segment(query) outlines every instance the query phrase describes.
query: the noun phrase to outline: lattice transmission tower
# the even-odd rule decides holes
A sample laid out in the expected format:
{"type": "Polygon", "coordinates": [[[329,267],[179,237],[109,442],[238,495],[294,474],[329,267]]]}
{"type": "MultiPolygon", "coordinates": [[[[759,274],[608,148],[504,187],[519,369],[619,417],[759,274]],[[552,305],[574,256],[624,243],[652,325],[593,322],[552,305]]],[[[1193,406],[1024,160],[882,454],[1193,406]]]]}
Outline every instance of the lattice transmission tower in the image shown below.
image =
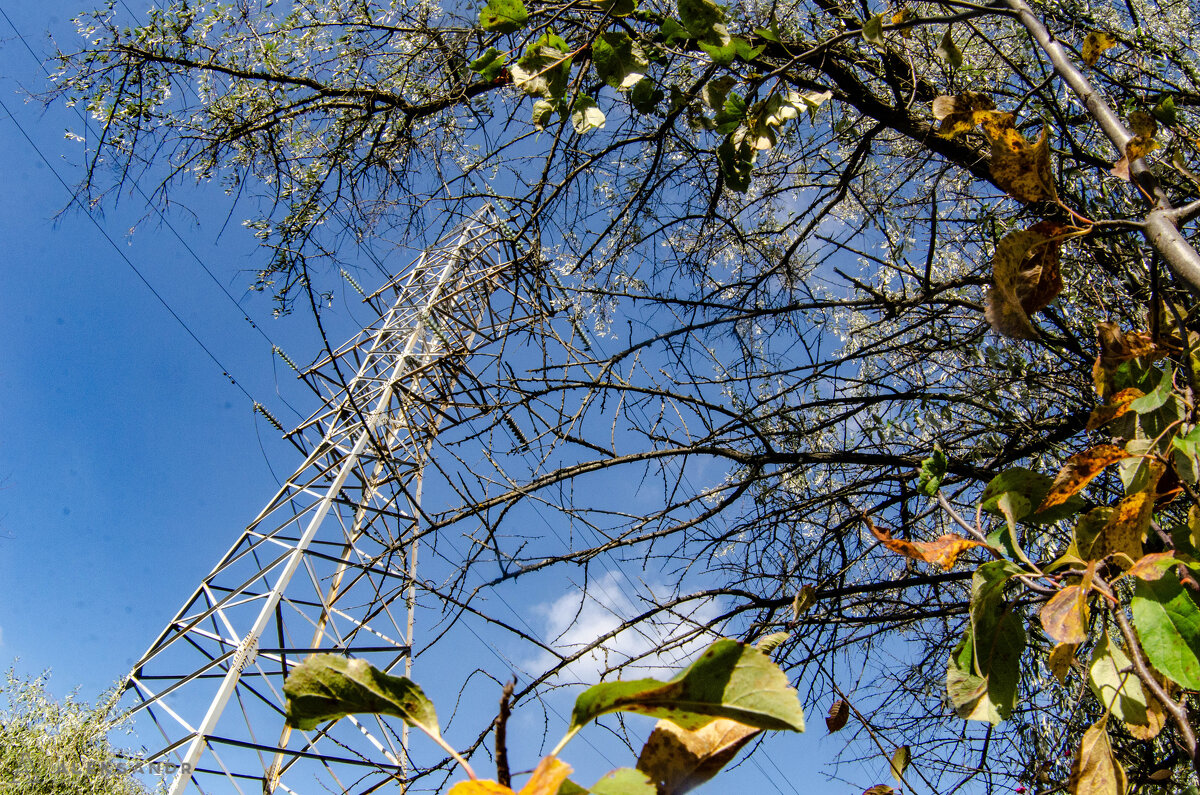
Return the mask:
{"type": "Polygon", "coordinates": [[[351,717],[310,733],[284,729],[282,684],[289,670],[313,652],[342,653],[365,659],[381,670],[410,672],[424,469],[439,429],[487,409],[471,370],[473,356],[495,357],[511,329],[535,326],[541,313],[533,274],[520,272],[510,246],[497,231],[498,218],[488,205],[425,252],[370,299],[395,298],[377,321],[305,372],[306,380],[323,393],[324,405],[292,434],[321,439],[137,662],[126,683],[125,694],[141,743],[153,742],[143,727],[153,725],[163,745],[145,755],[152,770],[172,772],[171,795],[186,792],[368,792],[406,779],[410,770],[404,733],[376,718],[351,717]]]}

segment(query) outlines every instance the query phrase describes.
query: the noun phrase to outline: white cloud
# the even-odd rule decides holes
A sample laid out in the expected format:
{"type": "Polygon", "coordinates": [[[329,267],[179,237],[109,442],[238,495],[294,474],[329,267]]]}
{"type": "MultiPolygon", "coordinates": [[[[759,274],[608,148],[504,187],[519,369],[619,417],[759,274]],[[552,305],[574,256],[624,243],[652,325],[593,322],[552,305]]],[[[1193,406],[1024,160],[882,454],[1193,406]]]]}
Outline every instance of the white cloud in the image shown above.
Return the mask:
{"type": "MultiPolygon", "coordinates": [[[[718,614],[718,603],[712,599],[688,601],[672,613],[665,612],[618,633],[570,664],[557,678],[560,683],[575,682],[590,684],[597,682],[605,671],[631,660],[635,661],[620,678],[659,677],[679,669],[715,638],[710,632],[694,636],[694,629],[718,614]]],[[[669,595],[668,589],[643,583],[616,571],[588,581],[586,594],[575,589],[554,600],[534,607],[534,612],[543,619],[545,630],[541,637],[563,655],[576,654],[598,639],[614,631],[624,622],[645,612],[669,595]]],[[[552,654],[544,652],[527,664],[534,672],[544,671],[559,661],[552,654]]]]}

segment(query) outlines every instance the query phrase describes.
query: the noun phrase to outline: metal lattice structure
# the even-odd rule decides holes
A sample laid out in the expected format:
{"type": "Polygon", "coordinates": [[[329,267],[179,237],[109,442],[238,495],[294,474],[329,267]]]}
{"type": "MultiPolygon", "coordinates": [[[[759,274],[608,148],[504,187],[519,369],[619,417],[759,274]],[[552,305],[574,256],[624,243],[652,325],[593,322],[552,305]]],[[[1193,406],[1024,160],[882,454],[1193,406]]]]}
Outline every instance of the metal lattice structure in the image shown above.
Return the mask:
{"type": "Polygon", "coordinates": [[[143,743],[152,741],[144,727],[151,722],[164,744],[145,759],[175,773],[170,792],[366,792],[386,782],[407,780],[406,737],[380,720],[351,717],[310,733],[284,729],[282,684],[289,670],[313,652],[352,654],[387,672],[410,670],[423,470],[440,428],[478,411],[478,396],[471,397],[470,359],[480,347],[501,340],[513,325],[528,326],[539,310],[526,295],[509,247],[496,232],[498,221],[489,205],[427,251],[371,298],[396,297],[392,306],[346,345],[314,364],[304,375],[324,396],[324,407],[292,433],[322,439],[201,584],[134,667],[124,690],[143,743]]]}

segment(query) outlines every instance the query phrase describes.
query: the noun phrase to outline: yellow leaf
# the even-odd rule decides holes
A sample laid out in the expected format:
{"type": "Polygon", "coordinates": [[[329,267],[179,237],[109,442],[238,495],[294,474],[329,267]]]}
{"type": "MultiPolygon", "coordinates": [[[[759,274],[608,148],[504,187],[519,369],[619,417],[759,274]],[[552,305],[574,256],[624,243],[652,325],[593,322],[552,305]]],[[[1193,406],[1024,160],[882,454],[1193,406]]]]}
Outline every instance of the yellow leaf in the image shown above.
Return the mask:
{"type": "Polygon", "coordinates": [[[864,791],[862,795],[892,795],[895,791],[891,786],[881,784],[873,786],[864,791]]]}
{"type": "Polygon", "coordinates": [[[1128,115],[1129,126],[1135,137],[1150,139],[1154,138],[1157,132],[1157,123],[1154,117],[1149,113],[1142,111],[1134,111],[1128,115]]]}
{"type": "Polygon", "coordinates": [[[571,766],[552,755],[543,758],[533,773],[530,779],[520,791],[519,795],[556,795],[560,787],[572,770],[571,766]]]}
{"type": "Polygon", "coordinates": [[[932,107],[934,118],[942,122],[937,135],[946,138],[950,138],[958,134],[972,130],[976,126],[989,120],[994,116],[1005,116],[1009,114],[997,114],[992,100],[984,94],[973,92],[966,92],[953,96],[939,96],[933,102],[932,107]]]}
{"type": "Polygon", "coordinates": [[[1093,431],[1122,416],[1130,411],[1130,404],[1135,400],[1144,396],[1143,390],[1131,387],[1122,390],[1114,396],[1112,403],[1108,405],[1097,407],[1090,416],[1086,427],[1088,431],[1093,431]]]}
{"type": "Polygon", "coordinates": [[[682,729],[670,721],[660,720],[644,746],[638,760],[637,769],[654,781],[661,795],[677,795],[688,791],[713,778],[759,730],[733,720],[719,718],[695,731],[682,729]]]}
{"type": "MultiPolygon", "coordinates": [[[[903,6],[899,11],[892,15],[890,20],[892,25],[899,25],[917,18],[917,14],[909,8],[903,6]]],[[[901,36],[905,38],[911,38],[912,34],[912,26],[903,28],[899,31],[901,36]]]]}
{"type": "Polygon", "coordinates": [[[799,590],[794,599],[792,604],[793,620],[797,620],[802,615],[808,611],[817,602],[816,589],[812,584],[805,584],[799,590]]]}
{"type": "Polygon", "coordinates": [[[1085,38],[1082,48],[1082,57],[1087,65],[1094,66],[1101,54],[1112,47],[1117,43],[1115,38],[1109,34],[1101,32],[1091,32],[1085,38]]]}
{"type": "Polygon", "coordinates": [[[1031,202],[1056,199],[1056,193],[1051,172],[1049,141],[1045,127],[1036,142],[1031,144],[1013,125],[1010,116],[1008,122],[987,133],[992,144],[991,173],[997,184],[1014,197],[1022,201],[1031,202]]]}
{"type": "Polygon", "coordinates": [[[1078,644],[1068,643],[1059,643],[1049,652],[1048,667],[1060,684],[1064,683],[1072,665],[1076,662],[1074,654],[1078,644]]]}
{"type": "Polygon", "coordinates": [[[1079,644],[1085,641],[1087,637],[1088,605],[1087,604],[1088,590],[1080,585],[1065,586],[1045,604],[1040,612],[1040,620],[1048,636],[1060,644],[1079,644]]]}
{"type": "Polygon", "coordinates": [[[476,779],[459,782],[453,786],[446,795],[516,795],[511,789],[492,780],[484,780],[476,779]]]}
{"type": "Polygon", "coordinates": [[[1065,503],[1072,496],[1079,492],[1108,466],[1131,455],[1123,449],[1114,445],[1102,444],[1072,456],[1066,461],[1036,512],[1041,512],[1065,503]]]}
{"type": "Polygon", "coordinates": [[[1072,795],[1124,795],[1127,789],[1127,781],[1123,768],[1113,757],[1106,729],[1106,719],[1103,718],[1085,732],[1081,744],[1079,754],[1073,765],[1068,789],[1072,795]]]}

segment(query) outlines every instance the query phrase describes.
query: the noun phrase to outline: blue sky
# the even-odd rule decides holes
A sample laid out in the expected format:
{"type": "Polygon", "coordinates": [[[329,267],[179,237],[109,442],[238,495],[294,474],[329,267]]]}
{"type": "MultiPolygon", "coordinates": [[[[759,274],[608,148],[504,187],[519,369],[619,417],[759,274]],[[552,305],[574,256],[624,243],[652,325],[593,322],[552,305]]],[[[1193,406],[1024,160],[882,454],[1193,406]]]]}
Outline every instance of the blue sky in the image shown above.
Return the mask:
{"type": "MultiPolygon", "coordinates": [[[[284,400],[306,413],[315,407],[310,396],[271,353],[271,343],[243,318],[249,316],[297,361],[306,362],[317,348],[317,337],[306,313],[273,320],[269,297],[245,290],[262,255],[236,218],[227,224],[225,197],[187,188],[179,193],[185,205],[218,209],[156,217],[137,193],[108,204],[96,222],[73,206],[61,181],[77,182],[82,146],[64,134],[81,129],[80,117],[68,109],[26,102],[20,91],[44,87],[42,67],[25,45],[47,56],[47,30],[64,42],[71,41],[70,15],[82,7],[78,0],[6,4],[0,26],[0,148],[8,189],[0,195],[0,232],[5,262],[0,271],[0,600],[0,658],[27,674],[52,669],[51,689],[60,696],[76,686],[88,699],[120,678],[276,488],[297,462],[294,449],[252,409],[250,394],[288,425],[298,419],[284,400]]],[[[838,746],[820,739],[820,714],[811,714],[809,734],[771,754],[789,774],[813,775],[812,761],[831,757],[838,746]]],[[[558,594],[548,593],[530,614],[547,631],[575,612],[558,594]]],[[[348,303],[329,315],[339,338],[365,318],[348,303]]],[[[423,680],[441,705],[458,693],[458,682],[423,680]]],[[[746,772],[745,787],[767,792],[762,763],[746,772]]],[[[454,648],[474,648],[479,664],[504,674],[470,637],[454,648]]],[[[480,709],[494,710],[494,695],[486,684],[480,709]]],[[[518,719],[540,733],[541,714],[518,719]]],[[[587,753],[577,740],[573,753],[587,753]]]]}

